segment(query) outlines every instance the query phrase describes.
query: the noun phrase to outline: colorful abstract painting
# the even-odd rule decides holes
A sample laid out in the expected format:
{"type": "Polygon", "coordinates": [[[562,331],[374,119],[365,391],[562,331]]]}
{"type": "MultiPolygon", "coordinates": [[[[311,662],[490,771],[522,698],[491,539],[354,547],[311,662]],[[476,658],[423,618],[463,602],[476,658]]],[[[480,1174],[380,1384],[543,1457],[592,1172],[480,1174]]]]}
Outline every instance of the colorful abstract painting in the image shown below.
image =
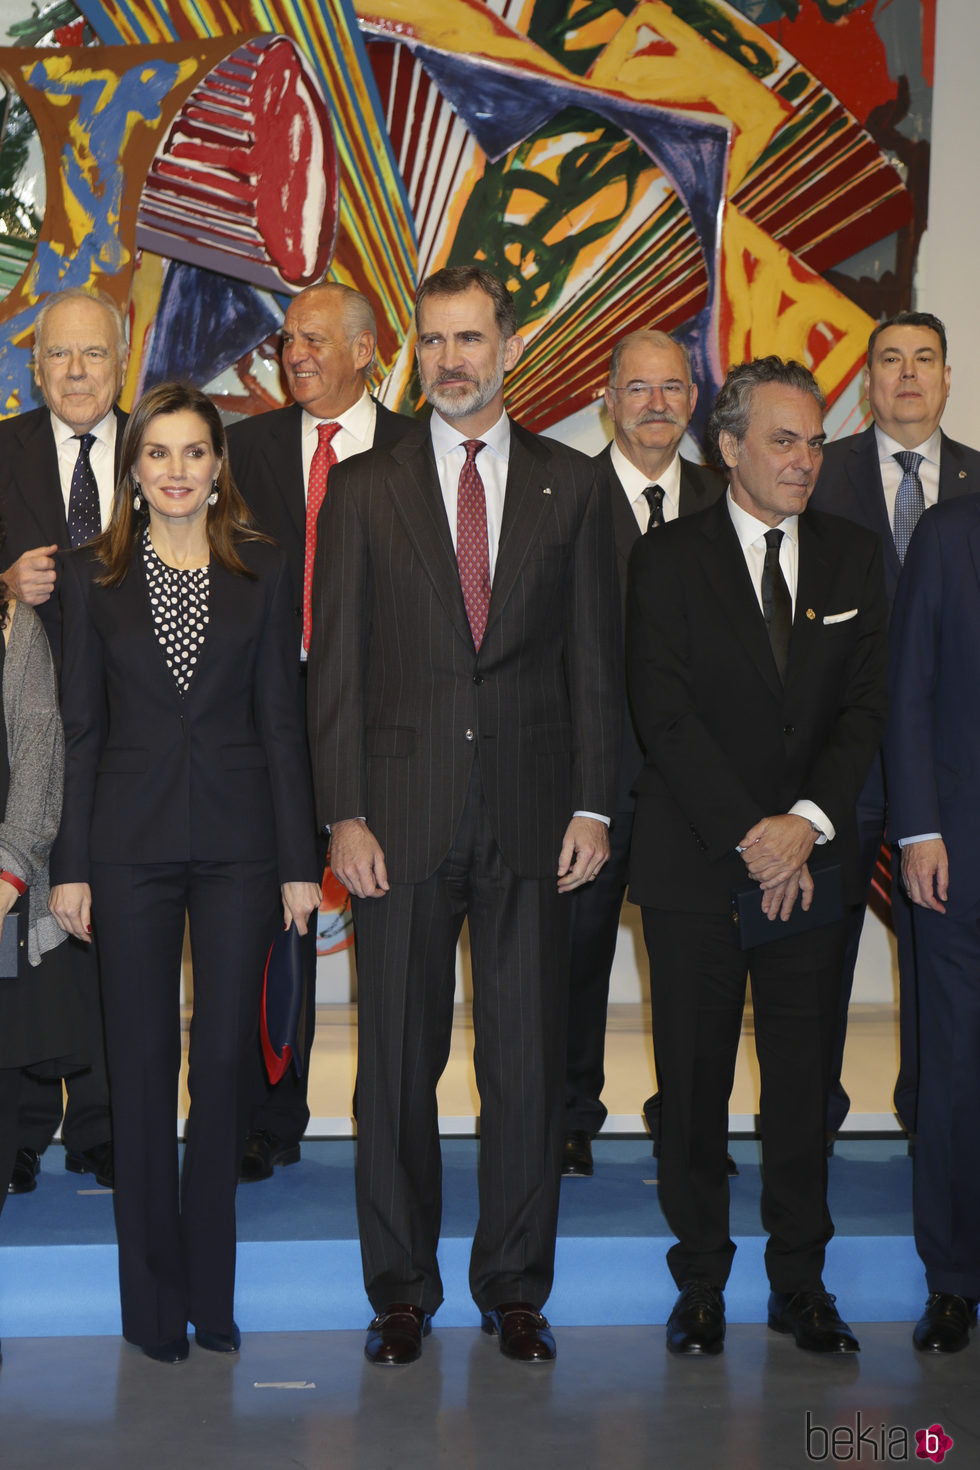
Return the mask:
{"type": "MultiPolygon", "coordinates": [[[[128,406],[145,386],[177,373],[209,388],[230,418],[282,403],[276,339],[289,296],[319,278],[351,284],[369,295],[378,313],[379,394],[392,408],[417,410],[411,308],[417,280],[440,265],[482,262],[504,277],[515,295],[527,349],[508,386],[509,407],[532,429],[554,431],[598,402],[613,341],[634,327],[659,326],[688,342],[701,388],[695,434],[730,363],[771,352],[806,360],[828,395],[832,435],[862,426],[858,373],[873,320],[909,305],[926,210],[936,0],[280,0],[0,0],[0,79],[6,91],[0,141],[0,416],[37,403],[30,371],[31,327],[37,304],[50,292],[75,283],[105,290],[128,312],[133,350],[122,402],[128,406]]],[[[332,890],[321,943],[334,949],[347,931],[343,900],[332,890]]]]}

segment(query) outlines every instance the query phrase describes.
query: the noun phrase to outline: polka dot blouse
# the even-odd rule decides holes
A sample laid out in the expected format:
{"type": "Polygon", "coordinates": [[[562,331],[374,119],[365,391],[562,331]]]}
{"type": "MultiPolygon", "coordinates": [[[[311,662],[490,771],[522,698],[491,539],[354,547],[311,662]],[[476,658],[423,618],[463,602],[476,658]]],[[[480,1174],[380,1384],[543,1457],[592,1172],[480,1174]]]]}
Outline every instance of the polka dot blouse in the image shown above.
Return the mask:
{"type": "Polygon", "coordinates": [[[181,694],[186,695],[204,642],[209,616],[209,568],[179,569],[166,565],[152,548],[148,526],[144,532],[142,550],[155,633],[181,694]]]}

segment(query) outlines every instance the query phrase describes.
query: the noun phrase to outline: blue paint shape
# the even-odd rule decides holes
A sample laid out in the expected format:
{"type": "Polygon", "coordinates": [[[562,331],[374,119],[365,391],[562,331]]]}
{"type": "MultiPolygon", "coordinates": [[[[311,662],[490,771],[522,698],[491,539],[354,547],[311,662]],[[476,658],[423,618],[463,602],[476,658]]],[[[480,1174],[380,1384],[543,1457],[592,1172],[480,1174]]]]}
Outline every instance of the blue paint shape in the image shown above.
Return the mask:
{"type": "Polygon", "coordinates": [[[171,262],[166,272],[148,356],[149,367],[144,378],[144,389],[176,377],[203,386],[281,327],[281,317],[274,312],[267,297],[248,284],[183,262],[171,262]]]}

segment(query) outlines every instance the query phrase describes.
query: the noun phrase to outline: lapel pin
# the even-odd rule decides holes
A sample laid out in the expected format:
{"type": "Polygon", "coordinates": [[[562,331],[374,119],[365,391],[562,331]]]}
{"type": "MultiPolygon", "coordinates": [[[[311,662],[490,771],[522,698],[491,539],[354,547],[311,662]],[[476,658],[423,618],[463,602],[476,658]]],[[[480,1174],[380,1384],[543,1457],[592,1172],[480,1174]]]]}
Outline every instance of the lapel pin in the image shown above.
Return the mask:
{"type": "Polygon", "coordinates": [[[816,616],[815,611],[811,608],[806,609],[806,616],[808,620],[814,620],[816,616]]]}
{"type": "Polygon", "coordinates": [[[961,469],[959,472],[958,478],[962,480],[963,479],[967,478],[967,472],[961,469]]]}
{"type": "Polygon", "coordinates": [[[551,487],[542,487],[542,494],[548,496],[552,494],[551,487]]]}

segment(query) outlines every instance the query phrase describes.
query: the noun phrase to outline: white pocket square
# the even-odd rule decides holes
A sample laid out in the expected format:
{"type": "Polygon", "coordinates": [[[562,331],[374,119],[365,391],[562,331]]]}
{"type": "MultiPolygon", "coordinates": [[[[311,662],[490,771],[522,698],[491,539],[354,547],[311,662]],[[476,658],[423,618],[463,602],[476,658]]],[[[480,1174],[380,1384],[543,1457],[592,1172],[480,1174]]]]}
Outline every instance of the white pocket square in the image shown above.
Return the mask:
{"type": "Polygon", "coordinates": [[[851,619],[857,616],[859,610],[856,608],[839,613],[830,615],[825,615],[822,620],[824,625],[830,625],[840,623],[851,619]]]}

